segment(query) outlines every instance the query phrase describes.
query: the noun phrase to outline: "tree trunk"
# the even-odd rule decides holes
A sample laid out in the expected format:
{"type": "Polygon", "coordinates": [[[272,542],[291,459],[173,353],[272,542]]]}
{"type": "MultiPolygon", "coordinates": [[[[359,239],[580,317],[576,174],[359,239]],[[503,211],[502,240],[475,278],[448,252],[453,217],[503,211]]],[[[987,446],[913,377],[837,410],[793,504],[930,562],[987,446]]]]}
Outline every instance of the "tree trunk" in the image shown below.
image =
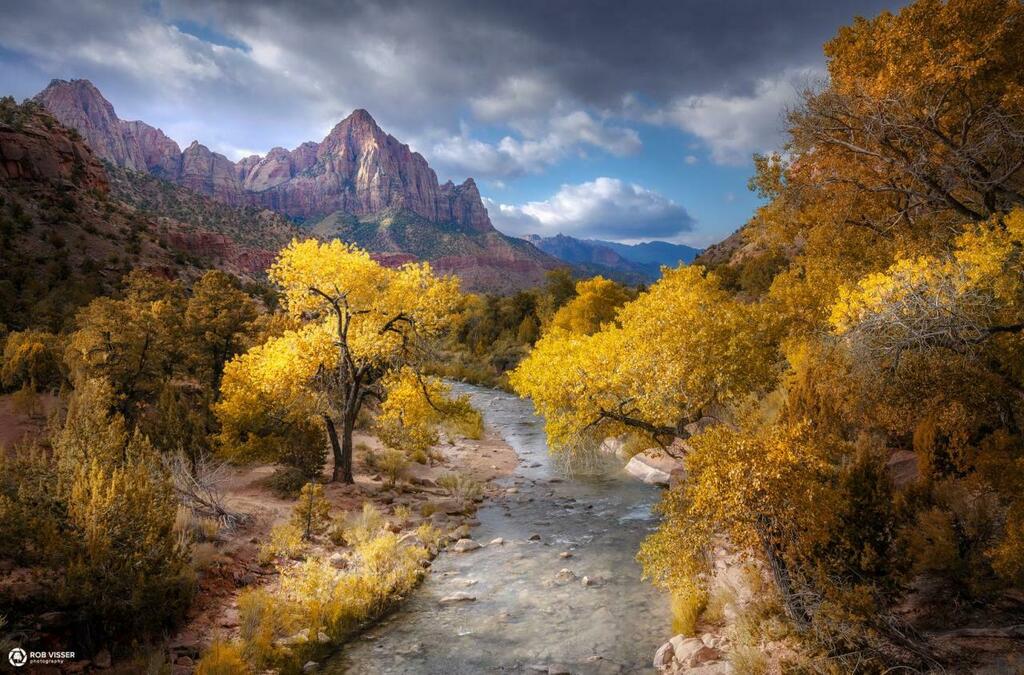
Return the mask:
{"type": "MultiPolygon", "coordinates": [[[[354,482],[352,467],[353,453],[353,442],[352,437],[355,424],[355,415],[346,415],[343,423],[340,458],[343,482],[350,484],[354,482]]],[[[337,480],[337,475],[338,467],[336,463],[334,480],[337,480]]]]}
{"type": "Polygon", "coordinates": [[[330,416],[325,414],[323,419],[331,444],[334,463],[331,480],[334,482],[338,480],[340,468],[343,462],[343,453],[340,445],[336,428],[333,421],[330,416]]]}
{"type": "Polygon", "coordinates": [[[796,597],[793,591],[791,577],[786,563],[768,531],[768,524],[762,524],[757,530],[761,541],[763,552],[769,564],[776,587],[780,595],[787,615],[795,624],[801,632],[809,627],[810,621],[803,603],[796,597]]]}

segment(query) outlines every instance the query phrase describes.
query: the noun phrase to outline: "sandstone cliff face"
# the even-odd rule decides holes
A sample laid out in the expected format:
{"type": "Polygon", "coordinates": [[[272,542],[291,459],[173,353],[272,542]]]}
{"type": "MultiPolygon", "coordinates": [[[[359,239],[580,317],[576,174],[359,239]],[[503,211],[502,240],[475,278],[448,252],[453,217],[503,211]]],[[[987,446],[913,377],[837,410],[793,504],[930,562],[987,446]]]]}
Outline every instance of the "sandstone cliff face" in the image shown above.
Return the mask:
{"type": "Polygon", "coordinates": [[[181,159],[181,152],[177,144],[160,130],[140,121],[123,121],[118,118],[112,106],[89,80],[53,80],[46,89],[35,97],[62,124],[79,132],[96,156],[121,167],[139,171],[148,171],[165,178],[173,179],[177,177],[181,159]]]}
{"type": "Polygon", "coordinates": [[[176,182],[197,192],[212,196],[231,205],[240,205],[245,203],[246,199],[234,165],[230,160],[221,154],[212,152],[205,146],[195,141],[182,153],[180,168],[176,182]]]}
{"type": "MultiPolygon", "coordinates": [[[[275,147],[264,156],[249,156],[235,163],[196,141],[182,152],[174,141],[146,123],[119,121],[111,105],[90,82],[83,80],[55,80],[35,98],[64,124],[78,129],[97,155],[122,168],[144,171],[230,205],[262,207],[311,224],[331,216],[360,220],[357,230],[333,228],[329,235],[346,237],[374,252],[431,260],[439,270],[457,272],[468,288],[482,290],[509,290],[542,282],[545,273],[560,263],[530,245],[521,246],[494,230],[476,184],[471,178],[458,186],[450,181],[442,185],[424,157],[382,130],[366,110],[357,110],[336,125],[320,143],[305,142],[293,150],[275,147]],[[398,213],[406,226],[398,240],[384,223],[398,213]]],[[[200,248],[218,248],[209,241],[194,243],[200,248]]],[[[191,247],[183,239],[180,246],[191,247]]]]}
{"type": "Polygon", "coordinates": [[[333,128],[323,142],[305,144],[290,152],[282,148],[274,148],[245,177],[244,186],[263,205],[301,219],[312,219],[337,211],[359,216],[377,213],[390,208],[405,208],[433,222],[454,224],[472,231],[485,232],[493,229],[472,178],[459,187],[449,183],[439,186],[436,175],[421,155],[382,130],[366,110],[357,110],[333,128]]]}
{"type": "Polygon", "coordinates": [[[179,175],[181,166],[182,156],[180,149],[176,142],[169,138],[160,130],[140,121],[121,122],[128,134],[129,138],[134,140],[138,145],[140,155],[144,164],[144,169],[157,176],[173,180],[179,175]]]}
{"type": "Polygon", "coordinates": [[[70,183],[81,189],[94,189],[105,193],[108,189],[108,182],[102,164],[97,161],[83,141],[73,139],[66,131],[54,123],[50,127],[45,123],[46,117],[40,115],[16,126],[0,123],[0,179],[41,181],[70,183]]]}
{"type": "Polygon", "coordinates": [[[423,157],[381,129],[366,110],[357,110],[336,125],[321,143],[307,142],[294,149],[274,148],[263,157],[251,156],[234,163],[195,141],[182,152],[173,140],[144,122],[119,120],[112,106],[88,80],[55,80],[35,98],[66,126],[77,129],[98,157],[124,168],[148,172],[235,205],[247,203],[268,207],[300,220],[315,219],[340,210],[360,217],[390,208],[406,208],[430,221],[455,225],[478,233],[493,230],[476,186],[471,178],[461,185],[439,185],[435,174],[423,157]]]}

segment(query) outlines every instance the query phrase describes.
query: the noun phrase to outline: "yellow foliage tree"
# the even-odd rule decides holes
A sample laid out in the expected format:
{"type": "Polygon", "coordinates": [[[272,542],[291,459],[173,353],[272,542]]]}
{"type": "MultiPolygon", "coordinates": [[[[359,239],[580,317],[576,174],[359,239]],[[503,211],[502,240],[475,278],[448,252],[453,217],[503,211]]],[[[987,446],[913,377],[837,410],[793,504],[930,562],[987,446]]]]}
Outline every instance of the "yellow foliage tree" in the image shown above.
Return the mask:
{"type": "Polygon", "coordinates": [[[375,427],[381,440],[390,447],[412,453],[427,450],[438,442],[438,427],[445,421],[471,428],[479,423],[479,413],[473,409],[465,395],[452,399],[450,387],[435,378],[422,376],[409,367],[387,375],[383,383],[386,396],[376,420],[375,427]]]}
{"type": "Polygon", "coordinates": [[[357,417],[367,398],[385,400],[384,376],[405,367],[419,368],[425,360],[427,345],[447,330],[451,315],[457,310],[460,294],[456,279],[435,277],[427,263],[405,265],[398,269],[386,268],[374,261],[366,252],[336,240],[328,243],[295,241],[282,252],[270,271],[270,278],[282,288],[285,310],[301,327],[253,349],[227,365],[223,385],[223,399],[217,410],[228,438],[234,435],[244,441],[247,433],[235,434],[238,420],[252,416],[246,409],[251,405],[277,410],[283,420],[299,423],[318,417],[325,427],[334,456],[333,480],[352,482],[352,435],[357,417]]]}
{"type": "Polygon", "coordinates": [[[558,310],[551,321],[550,327],[554,329],[562,329],[570,332],[588,335],[598,331],[603,325],[613,321],[617,310],[631,298],[629,291],[622,285],[599,276],[576,283],[576,296],[558,310]]]}
{"type": "Polygon", "coordinates": [[[555,329],[539,341],[533,351],[510,376],[512,386],[521,396],[529,396],[544,417],[549,441],[554,449],[566,449],[628,431],[644,433],[665,448],[676,438],[688,438],[687,425],[713,412],[716,407],[771,387],[776,375],[777,344],[770,317],[759,312],[759,308],[736,301],[718,285],[717,279],[695,266],[666,271],[662,279],[618,312],[618,325],[607,324],[592,336],[555,329]]]}

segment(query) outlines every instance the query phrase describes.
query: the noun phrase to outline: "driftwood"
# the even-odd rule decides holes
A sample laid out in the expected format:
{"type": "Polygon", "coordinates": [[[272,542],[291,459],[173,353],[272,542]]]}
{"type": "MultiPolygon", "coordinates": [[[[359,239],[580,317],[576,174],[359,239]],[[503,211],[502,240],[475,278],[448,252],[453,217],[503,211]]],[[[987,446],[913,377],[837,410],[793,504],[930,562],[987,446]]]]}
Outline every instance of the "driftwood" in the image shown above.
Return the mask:
{"type": "Polygon", "coordinates": [[[196,513],[215,519],[226,529],[230,530],[244,524],[250,519],[250,515],[228,509],[224,504],[221,486],[227,476],[227,464],[204,457],[197,458],[194,464],[181,452],[165,457],[165,465],[171,478],[173,486],[182,503],[196,513]]]}

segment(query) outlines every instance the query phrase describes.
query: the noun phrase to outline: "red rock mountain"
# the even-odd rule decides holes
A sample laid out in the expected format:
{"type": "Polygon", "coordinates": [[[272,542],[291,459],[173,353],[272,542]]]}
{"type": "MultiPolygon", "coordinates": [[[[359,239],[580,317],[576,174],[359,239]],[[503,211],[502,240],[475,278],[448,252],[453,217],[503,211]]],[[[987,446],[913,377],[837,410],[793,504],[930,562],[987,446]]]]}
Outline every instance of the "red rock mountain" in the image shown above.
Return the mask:
{"type": "Polygon", "coordinates": [[[183,151],[160,130],[142,122],[119,120],[110,104],[88,80],[55,80],[35,98],[65,125],[76,129],[99,157],[126,169],[147,172],[232,205],[252,205],[271,209],[312,226],[327,218],[328,224],[313,230],[322,236],[336,236],[359,244],[374,252],[390,254],[388,259],[428,259],[441,271],[458,273],[473,290],[502,291],[540,283],[547,271],[563,264],[548,255],[494,230],[474,181],[440,183],[424,157],[382,130],[366,110],[357,110],[336,125],[320,143],[306,142],[292,150],[276,147],[263,156],[250,156],[235,162],[195,141],[183,151]],[[388,231],[397,221],[404,229],[399,237],[388,231]]]}

